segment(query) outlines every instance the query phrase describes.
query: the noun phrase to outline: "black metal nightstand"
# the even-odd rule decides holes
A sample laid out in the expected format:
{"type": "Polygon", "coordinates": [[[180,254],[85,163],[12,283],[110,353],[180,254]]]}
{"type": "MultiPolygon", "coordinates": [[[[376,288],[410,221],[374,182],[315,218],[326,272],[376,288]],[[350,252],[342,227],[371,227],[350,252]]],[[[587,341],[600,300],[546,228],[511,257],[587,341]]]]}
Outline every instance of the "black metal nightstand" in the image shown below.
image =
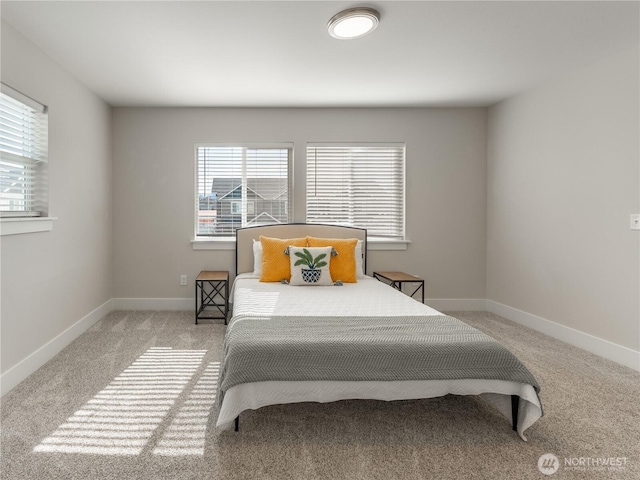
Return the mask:
{"type": "Polygon", "coordinates": [[[195,281],[195,300],[196,306],[195,322],[197,325],[199,320],[223,319],[226,326],[227,320],[229,300],[229,271],[201,271],[195,281]],[[207,308],[214,311],[214,313],[207,315],[207,308]]]}
{"type": "Polygon", "coordinates": [[[419,284],[415,290],[408,296],[412,297],[419,291],[421,291],[421,300],[424,305],[424,281],[422,278],[407,274],[403,272],[373,272],[373,277],[381,281],[384,280],[388,281],[390,286],[402,292],[402,287],[403,283],[410,283],[419,284]]]}

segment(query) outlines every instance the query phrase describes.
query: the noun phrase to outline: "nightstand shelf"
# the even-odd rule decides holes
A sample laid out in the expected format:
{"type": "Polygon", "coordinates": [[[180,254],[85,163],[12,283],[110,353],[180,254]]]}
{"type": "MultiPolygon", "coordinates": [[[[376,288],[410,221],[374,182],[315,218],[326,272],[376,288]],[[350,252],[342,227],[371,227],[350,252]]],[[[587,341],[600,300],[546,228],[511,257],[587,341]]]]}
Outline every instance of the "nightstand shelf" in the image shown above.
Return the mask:
{"type": "Polygon", "coordinates": [[[424,305],[424,298],[425,294],[424,281],[422,278],[402,272],[387,272],[385,271],[381,272],[373,272],[373,276],[378,280],[388,284],[392,287],[402,292],[403,283],[418,284],[414,291],[409,296],[413,298],[416,293],[421,292],[421,301],[424,305]]]}
{"type": "Polygon", "coordinates": [[[199,320],[216,320],[223,319],[226,326],[227,323],[229,290],[229,271],[201,271],[195,281],[195,322],[197,325],[199,320]]]}

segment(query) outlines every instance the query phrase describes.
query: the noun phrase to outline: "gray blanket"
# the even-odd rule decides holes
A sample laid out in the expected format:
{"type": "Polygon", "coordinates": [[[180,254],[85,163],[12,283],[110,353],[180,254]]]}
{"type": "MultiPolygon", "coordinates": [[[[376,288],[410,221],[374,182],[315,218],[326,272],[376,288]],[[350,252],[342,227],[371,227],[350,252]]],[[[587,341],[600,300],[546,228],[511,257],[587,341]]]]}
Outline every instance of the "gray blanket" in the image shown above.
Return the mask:
{"type": "Polygon", "coordinates": [[[345,381],[379,381],[465,379],[495,379],[531,384],[539,393],[539,386],[535,378],[511,352],[487,335],[461,321],[449,316],[399,317],[351,317],[345,318],[305,317],[301,319],[289,317],[247,318],[241,316],[232,318],[226,332],[218,398],[221,402],[225,391],[239,384],[266,381],[317,381],[322,380],[345,381]]]}

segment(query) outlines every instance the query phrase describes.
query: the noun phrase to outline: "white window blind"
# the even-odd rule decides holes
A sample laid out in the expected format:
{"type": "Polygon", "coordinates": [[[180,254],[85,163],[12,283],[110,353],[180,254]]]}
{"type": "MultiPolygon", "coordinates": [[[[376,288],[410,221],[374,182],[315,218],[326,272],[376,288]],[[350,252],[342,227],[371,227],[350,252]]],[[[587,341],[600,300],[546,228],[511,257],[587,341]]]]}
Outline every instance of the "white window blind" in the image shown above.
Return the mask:
{"type": "Polygon", "coordinates": [[[284,223],[289,223],[291,215],[291,186],[290,177],[292,158],[292,144],[273,146],[234,146],[200,145],[196,146],[197,177],[197,213],[196,236],[229,236],[235,234],[235,229],[250,226],[284,223]]]}
{"type": "Polygon", "coordinates": [[[5,217],[24,217],[47,216],[47,203],[48,191],[47,168],[48,144],[48,119],[46,107],[3,84],[0,96],[0,216],[5,217]]]}
{"type": "Polygon", "coordinates": [[[307,223],[327,223],[366,228],[370,236],[398,239],[404,239],[405,205],[404,181],[405,148],[404,144],[335,145],[323,144],[307,144],[307,166],[306,219],[307,223]]]}

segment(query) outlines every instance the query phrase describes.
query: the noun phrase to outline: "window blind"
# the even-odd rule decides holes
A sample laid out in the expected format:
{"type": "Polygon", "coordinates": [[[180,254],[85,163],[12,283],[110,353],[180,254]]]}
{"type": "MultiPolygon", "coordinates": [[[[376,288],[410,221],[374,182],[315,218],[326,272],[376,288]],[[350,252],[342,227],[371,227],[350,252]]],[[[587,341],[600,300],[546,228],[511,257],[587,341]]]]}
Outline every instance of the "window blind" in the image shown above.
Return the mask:
{"type": "Polygon", "coordinates": [[[48,134],[48,119],[46,107],[3,84],[0,94],[0,215],[4,217],[23,217],[42,216],[47,214],[47,202],[48,184],[47,180],[48,134]]]}
{"type": "Polygon", "coordinates": [[[289,223],[291,215],[291,186],[290,177],[292,157],[292,144],[279,146],[196,146],[197,166],[197,215],[196,236],[227,236],[235,234],[235,230],[242,227],[283,223],[289,223]]]}
{"type": "Polygon", "coordinates": [[[311,223],[327,223],[366,228],[369,235],[397,239],[404,238],[405,209],[404,204],[404,181],[405,144],[368,145],[346,145],[308,144],[307,149],[307,175],[306,222],[311,223]]]}

